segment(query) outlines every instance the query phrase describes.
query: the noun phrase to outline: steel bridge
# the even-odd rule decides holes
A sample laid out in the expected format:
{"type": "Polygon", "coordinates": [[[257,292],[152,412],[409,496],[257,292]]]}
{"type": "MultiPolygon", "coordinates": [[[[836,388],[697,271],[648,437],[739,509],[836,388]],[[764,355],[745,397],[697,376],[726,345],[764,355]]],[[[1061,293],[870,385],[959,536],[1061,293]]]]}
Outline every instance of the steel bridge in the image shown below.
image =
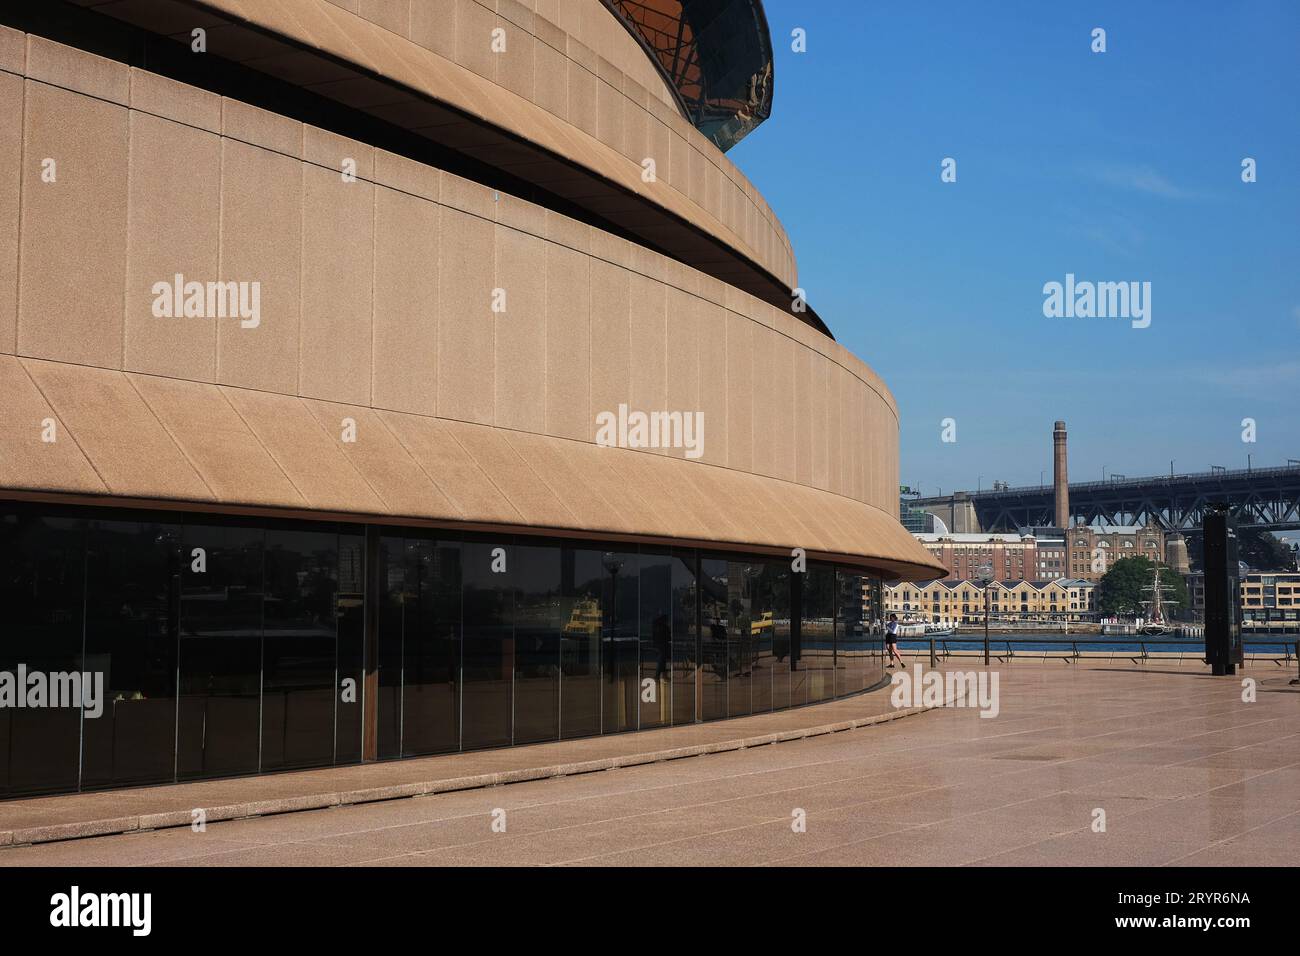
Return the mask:
{"type": "MultiPolygon", "coordinates": [[[[1271,530],[1300,529],[1300,461],[1284,467],[1237,470],[1217,469],[1209,472],[1140,478],[1115,477],[1111,480],[1069,484],[1069,504],[1072,523],[1122,525],[1144,524],[1149,520],[1169,530],[1190,531],[1200,529],[1206,512],[1215,504],[1226,503],[1241,525],[1271,530]]],[[[956,508],[972,509],[980,531],[1013,531],[1021,527],[1050,526],[1054,523],[1053,491],[1050,484],[976,492],[959,492],[953,496],[922,498],[909,504],[948,519],[956,508]]]]}

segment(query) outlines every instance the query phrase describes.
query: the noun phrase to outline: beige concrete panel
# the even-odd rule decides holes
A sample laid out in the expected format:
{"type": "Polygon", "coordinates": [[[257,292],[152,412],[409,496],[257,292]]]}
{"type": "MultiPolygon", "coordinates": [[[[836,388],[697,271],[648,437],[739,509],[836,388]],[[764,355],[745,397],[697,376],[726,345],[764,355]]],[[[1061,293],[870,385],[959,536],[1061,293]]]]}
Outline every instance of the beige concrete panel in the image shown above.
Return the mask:
{"type": "Polygon", "coordinates": [[[496,284],[506,293],[507,310],[493,316],[495,327],[495,421],[497,425],[540,434],[546,431],[546,372],[547,336],[546,311],[546,256],[544,240],[498,224],[494,227],[497,270],[496,284]]]}
{"type": "Polygon", "coordinates": [[[773,429],[777,415],[776,398],[773,385],[775,373],[776,351],[775,335],[770,329],[757,325],[752,328],[752,369],[753,449],[752,472],[770,476],[775,472],[775,454],[773,429]]]}
{"type": "Polygon", "coordinates": [[[567,117],[573,125],[594,137],[598,134],[598,78],[584,67],[570,60],[567,68],[569,92],[567,117]]]}
{"type": "Polygon", "coordinates": [[[748,318],[724,310],[720,314],[725,317],[727,333],[726,348],[727,383],[727,463],[730,468],[746,472],[753,471],[755,435],[753,407],[754,325],[748,318]]]}
{"type": "Polygon", "coordinates": [[[121,368],[127,211],[127,111],[121,107],[28,80],[25,101],[21,244],[17,352],[21,354],[112,368],[121,368]],[[42,159],[51,158],[56,162],[57,182],[42,182],[42,159]]]}
{"type": "Polygon", "coordinates": [[[811,424],[812,467],[811,484],[826,491],[829,487],[829,445],[832,437],[829,428],[828,399],[829,377],[832,363],[820,355],[812,355],[812,397],[811,424]]]}
{"type": "Polygon", "coordinates": [[[304,208],[301,331],[299,394],[304,396],[361,405],[370,404],[374,257],[374,185],[362,180],[344,181],[339,172],[309,166],[304,169],[304,208]]]}
{"type": "Polygon", "coordinates": [[[546,230],[545,237],[550,241],[580,252],[588,252],[590,248],[592,227],[550,210],[546,210],[546,230]]]}
{"type": "Polygon", "coordinates": [[[574,517],[575,527],[587,530],[630,532],[632,527],[619,510],[617,498],[610,502],[595,488],[588,471],[592,459],[602,450],[589,444],[518,432],[504,432],[508,442],[520,457],[525,460],[546,486],[574,517]]]}
{"type": "Polygon", "coordinates": [[[371,487],[344,454],[341,425],[326,431],[302,399],[260,391],[221,387],[221,391],[294,486],[313,508],[332,511],[383,514],[387,509],[371,487]]]}
{"type": "Polygon", "coordinates": [[[37,80],[124,106],[128,105],[130,84],[129,68],[126,64],[95,55],[83,50],[61,44],[33,34],[28,34],[26,72],[30,79],[37,80]]]}
{"type": "Polygon", "coordinates": [[[798,547],[808,550],[818,548],[822,535],[804,522],[787,502],[786,484],[757,476],[741,474],[742,478],[750,483],[753,500],[754,514],[762,515],[765,522],[771,522],[782,544],[792,549],[798,547]]]}
{"type": "Polygon", "coordinates": [[[260,282],[260,322],[256,328],[243,328],[238,320],[217,322],[217,379],[220,383],[292,394],[298,393],[303,207],[303,168],[297,160],[228,138],[222,142],[220,263],[223,279],[260,282]]]}
{"type": "Polygon", "coordinates": [[[110,492],[116,495],[206,501],[214,499],[212,493],[122,372],[26,359],[23,364],[67,431],[71,434],[110,492]]]}
{"type": "MultiPolygon", "coordinates": [[[[667,334],[666,367],[667,410],[686,413],[700,410],[700,374],[699,317],[695,299],[675,288],[666,287],[667,334]]],[[[705,444],[717,437],[711,428],[712,423],[705,419],[705,444]]],[[[671,449],[664,452],[671,457],[683,458],[683,450],[671,449]]]]}
{"type": "Polygon", "coordinates": [[[444,171],[441,176],[441,189],[440,200],[444,205],[485,220],[495,220],[497,202],[494,198],[494,190],[483,185],[444,171]]]}
{"type": "Polygon", "coordinates": [[[130,108],[215,133],[221,133],[222,103],[219,95],[178,81],[142,70],[132,68],[130,72],[130,108]]]}
{"type": "Polygon", "coordinates": [[[546,432],[551,435],[585,441],[594,441],[595,431],[591,389],[591,371],[592,355],[590,261],[586,256],[561,246],[548,244],[546,251],[547,283],[546,323],[547,327],[546,363],[546,432]]]}
{"type": "Polygon", "coordinates": [[[617,415],[620,403],[629,403],[632,359],[630,353],[630,273],[624,269],[596,259],[591,262],[591,411],[593,416],[606,412],[617,415]]]}
{"type": "Polygon", "coordinates": [[[829,439],[828,458],[828,490],[835,494],[844,494],[843,465],[846,442],[841,416],[844,381],[847,374],[840,365],[832,364],[829,368],[827,387],[827,418],[829,439]]]}
{"type": "Polygon", "coordinates": [[[624,105],[627,101],[623,96],[621,90],[613,86],[604,79],[599,79],[597,86],[597,136],[605,144],[621,152],[624,152],[624,105]]]}
{"type": "Polygon", "coordinates": [[[16,357],[0,355],[0,405],[5,411],[0,417],[0,488],[68,491],[100,494],[109,492],[77,444],[75,437],[58,418],[53,408],[37,388],[16,357]],[[54,421],[53,441],[45,441],[47,420],[54,421]]]}
{"type": "Polygon", "coordinates": [[[461,518],[461,513],[447,498],[372,409],[313,400],[304,400],[326,434],[340,436],[340,446],[343,453],[383,502],[387,511],[393,514],[434,518],[461,518]],[[347,418],[355,422],[355,431],[348,433],[355,441],[342,440],[347,418]]]}
{"type": "Polygon", "coordinates": [[[216,386],[153,376],[131,374],[128,379],[219,501],[274,506],[301,507],[307,504],[240,416],[216,386]]]}
{"type": "Polygon", "coordinates": [[[648,411],[668,409],[667,392],[666,346],[667,341],[666,290],[662,284],[633,273],[630,277],[630,357],[629,402],[632,407],[648,411]]]}
{"type": "Polygon", "coordinates": [[[375,228],[374,348],[372,402],[377,407],[431,415],[437,414],[440,224],[441,206],[424,199],[385,188],[376,189],[375,228]]]}
{"type": "Polygon", "coordinates": [[[536,40],[525,28],[502,18],[498,18],[496,25],[505,31],[505,50],[494,55],[498,61],[498,73],[496,80],[501,86],[529,100],[535,100],[535,48],[539,46],[536,40]]]}
{"type": "Polygon", "coordinates": [[[378,415],[403,447],[437,486],[466,521],[518,524],[523,522],[523,517],[507,500],[490,478],[452,436],[444,423],[438,419],[381,410],[378,415]]]}
{"type": "Polygon", "coordinates": [[[621,102],[623,114],[623,138],[622,153],[640,166],[644,159],[650,156],[649,117],[643,108],[630,99],[623,98],[621,102]]]}
{"type": "MultiPolygon", "coordinates": [[[[221,274],[219,259],[221,144],[217,135],[133,110],[130,114],[130,153],[124,343],[123,364],[129,370],[205,382],[215,381],[217,325],[240,326],[240,295],[228,295],[226,286],[211,303],[203,301],[201,316],[185,315],[188,305],[174,295],[178,274],[183,296],[191,283],[198,283],[199,299],[208,283],[257,280],[257,276],[229,276],[221,274]],[[208,310],[213,307],[228,314],[224,319],[208,310]],[[160,305],[169,315],[157,315],[160,305]]],[[[243,300],[252,304],[251,294],[243,300]]]]}
{"type": "Polygon", "coordinates": [[[563,120],[568,118],[569,80],[568,60],[563,53],[542,42],[537,42],[534,47],[535,75],[534,97],[537,104],[563,120]]]}
{"type": "Polygon", "coordinates": [[[775,477],[787,481],[794,481],[796,474],[795,424],[795,361],[797,345],[784,335],[774,334],[774,372],[772,384],[776,413],[773,420],[772,438],[775,477]]]}
{"type": "Polygon", "coordinates": [[[686,479],[685,471],[702,466],[697,463],[634,451],[626,451],[609,457],[609,461],[623,476],[626,483],[640,494],[657,513],[667,536],[705,540],[713,539],[725,526],[711,511],[711,505],[697,486],[686,479]]]}
{"type": "Polygon", "coordinates": [[[863,385],[856,380],[851,383],[850,420],[852,444],[849,496],[864,501],[865,477],[864,473],[865,457],[863,448],[865,433],[863,414],[863,385]]]}
{"type": "Polygon", "coordinates": [[[403,37],[409,36],[412,7],[422,5],[427,0],[360,0],[359,15],[403,37]]]}
{"type": "MultiPolygon", "coordinates": [[[[16,348],[19,239],[19,212],[23,169],[22,156],[23,118],[23,78],[6,73],[0,73],[0,353],[12,354],[16,348]]],[[[0,32],[0,42],[5,37],[0,32]]]]}
{"type": "Polygon", "coordinates": [[[795,395],[794,416],[795,438],[795,481],[808,486],[812,479],[812,423],[813,405],[812,400],[813,382],[810,351],[795,343],[794,348],[794,377],[795,395]]]}
{"type": "Polygon", "coordinates": [[[493,292],[495,285],[494,267],[494,223],[445,207],[441,215],[440,291],[438,307],[438,414],[444,418],[490,423],[494,420],[495,374],[493,292]]]}
{"type": "Polygon", "coordinates": [[[222,98],[222,129],[225,136],[298,158],[303,155],[303,124],[299,122],[229,98],[222,98]]]}
{"type": "Polygon", "coordinates": [[[491,427],[457,422],[444,422],[446,428],[529,525],[536,527],[570,528],[579,527],[578,520],[545,484],[534,470],[511,446],[504,432],[491,427]]]}
{"type": "Polygon", "coordinates": [[[457,9],[456,0],[420,0],[411,4],[410,35],[414,42],[450,60],[455,60],[456,21],[457,9]]]}
{"type": "Polygon", "coordinates": [[[696,317],[696,330],[699,359],[699,410],[704,414],[705,430],[704,453],[699,460],[708,464],[728,465],[729,434],[728,423],[728,356],[726,311],[700,298],[692,298],[692,309],[696,317]]]}
{"type": "Polygon", "coordinates": [[[381,150],[374,150],[375,183],[437,203],[441,198],[441,171],[436,168],[408,158],[381,150]]]}
{"type": "Polygon", "coordinates": [[[496,81],[498,56],[492,52],[492,31],[497,26],[494,14],[474,0],[458,0],[456,20],[456,62],[484,78],[496,81]]]}
{"type": "Polygon", "coordinates": [[[656,167],[656,175],[659,180],[670,185],[675,184],[675,168],[673,164],[673,138],[669,128],[652,117],[648,117],[647,138],[648,150],[647,155],[655,159],[656,167]]]}
{"type": "Polygon", "coordinates": [[[703,537],[710,540],[738,543],[748,541],[760,544],[773,544],[774,540],[765,530],[762,522],[754,523],[752,511],[748,509],[738,481],[740,473],[725,468],[705,466],[683,460],[659,459],[674,472],[673,490],[677,498],[688,500],[693,510],[703,517],[706,527],[703,537]]]}
{"type": "Polygon", "coordinates": [[[368,145],[310,125],[303,125],[303,157],[307,162],[314,163],[333,173],[335,180],[342,183],[345,172],[357,179],[374,182],[374,148],[368,145]]]}
{"type": "Polygon", "coordinates": [[[0,25],[0,71],[6,71],[20,76],[24,74],[26,69],[26,57],[27,39],[26,34],[21,31],[0,25]]]}
{"type": "MultiPolygon", "coordinates": [[[[545,238],[547,226],[547,210],[543,206],[503,193],[498,192],[498,200],[495,204],[497,223],[539,238],[545,238]]],[[[542,254],[539,248],[536,254],[542,254]]]]}
{"type": "Polygon", "coordinates": [[[561,16],[561,0],[535,0],[535,9],[537,16],[534,22],[536,27],[538,18],[545,18],[549,24],[558,29],[561,16]]]}
{"type": "MultiPolygon", "coordinates": [[[[617,511],[619,526],[629,533],[658,534],[661,523],[655,510],[635,486],[624,479],[621,472],[612,463],[616,458],[631,456],[638,453],[621,449],[604,447],[578,442],[571,442],[547,438],[551,443],[562,444],[565,457],[585,476],[589,488],[617,511]]],[[[635,469],[637,460],[629,459],[630,467],[635,469]]]]}

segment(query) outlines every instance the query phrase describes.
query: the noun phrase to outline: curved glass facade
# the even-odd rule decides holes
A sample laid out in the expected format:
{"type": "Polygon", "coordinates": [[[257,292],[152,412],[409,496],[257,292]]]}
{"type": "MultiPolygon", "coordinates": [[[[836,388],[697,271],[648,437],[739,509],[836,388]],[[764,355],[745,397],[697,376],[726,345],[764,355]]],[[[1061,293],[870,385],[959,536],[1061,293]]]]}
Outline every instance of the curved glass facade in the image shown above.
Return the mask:
{"type": "Polygon", "coordinates": [[[0,594],[9,624],[0,640],[0,796],[118,787],[444,753],[621,732],[760,713],[854,694],[883,680],[879,581],[853,569],[814,564],[795,574],[786,558],[578,540],[168,512],[0,503],[0,594]]]}

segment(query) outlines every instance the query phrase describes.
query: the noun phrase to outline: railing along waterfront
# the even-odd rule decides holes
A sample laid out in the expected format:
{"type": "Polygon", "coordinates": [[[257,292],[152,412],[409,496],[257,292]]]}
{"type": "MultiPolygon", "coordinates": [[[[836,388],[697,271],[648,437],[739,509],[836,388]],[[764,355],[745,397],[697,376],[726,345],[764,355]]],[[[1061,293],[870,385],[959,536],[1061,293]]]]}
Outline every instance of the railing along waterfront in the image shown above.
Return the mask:
{"type": "MultiPolygon", "coordinates": [[[[1017,658],[1025,660],[1044,660],[1058,659],[1068,664],[1085,659],[1130,660],[1137,663],[1149,660],[1172,661],[1180,664],[1186,659],[1208,663],[1204,640],[1181,638],[1164,638],[1139,635],[1121,638],[1083,636],[1069,640],[1047,636],[1029,637],[1000,635],[990,640],[991,647],[1003,647],[1004,651],[992,653],[1001,662],[1007,663],[1017,658]],[[1177,647],[1178,652],[1147,649],[1166,645],[1177,647]],[[1016,649],[1014,645],[1032,645],[1036,647],[1016,649]],[[1092,650],[1098,646],[1110,650],[1092,650]]],[[[964,657],[983,656],[982,642],[967,636],[899,639],[900,653],[909,652],[912,657],[922,656],[928,650],[932,666],[937,666],[938,661],[964,657]],[[956,648],[952,645],[981,645],[956,648]]],[[[1246,651],[1243,657],[1248,661],[1271,661],[1282,668],[1300,660],[1300,640],[1243,636],[1243,645],[1281,648],[1278,653],[1246,651]]]]}

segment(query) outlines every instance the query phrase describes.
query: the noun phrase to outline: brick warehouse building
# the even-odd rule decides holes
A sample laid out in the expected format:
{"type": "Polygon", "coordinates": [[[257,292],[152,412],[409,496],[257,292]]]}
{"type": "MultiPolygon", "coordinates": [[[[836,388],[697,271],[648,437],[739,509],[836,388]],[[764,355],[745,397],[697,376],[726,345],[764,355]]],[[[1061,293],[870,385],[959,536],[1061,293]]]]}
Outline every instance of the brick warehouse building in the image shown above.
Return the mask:
{"type": "Polygon", "coordinates": [[[0,593],[8,624],[0,650],[0,795],[64,792],[442,753],[744,715],[852,694],[883,679],[881,648],[864,623],[880,615],[880,580],[932,578],[941,570],[898,523],[898,412],[889,390],[799,299],[793,252],[775,215],[724,152],[768,116],[774,87],[770,38],[758,0],[536,0],[535,4],[468,0],[29,0],[0,9],[0,549],[0,593]],[[654,412],[678,423],[649,437],[631,413],[654,412]],[[58,700],[74,676],[81,700],[58,700]]]}

